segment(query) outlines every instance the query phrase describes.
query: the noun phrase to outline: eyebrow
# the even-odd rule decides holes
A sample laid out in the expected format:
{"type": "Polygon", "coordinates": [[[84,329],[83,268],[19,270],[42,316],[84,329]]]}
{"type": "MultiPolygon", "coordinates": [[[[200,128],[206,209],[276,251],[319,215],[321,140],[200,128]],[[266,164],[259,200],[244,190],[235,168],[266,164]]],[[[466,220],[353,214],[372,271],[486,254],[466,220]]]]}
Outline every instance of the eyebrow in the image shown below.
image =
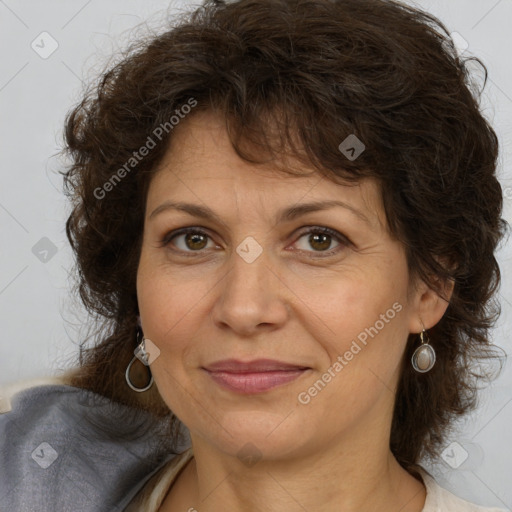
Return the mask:
{"type": "MultiPolygon", "coordinates": [[[[327,201],[319,201],[299,204],[280,210],[277,214],[276,219],[278,223],[286,221],[291,221],[308,213],[325,210],[335,207],[341,207],[348,210],[361,220],[371,226],[372,225],[368,218],[360,211],[349,204],[338,200],[329,200],[327,201]]],[[[226,224],[215,212],[208,207],[190,203],[166,201],[155,208],[149,216],[149,221],[161,213],[168,210],[178,210],[199,218],[216,221],[221,224],[226,224]]]]}

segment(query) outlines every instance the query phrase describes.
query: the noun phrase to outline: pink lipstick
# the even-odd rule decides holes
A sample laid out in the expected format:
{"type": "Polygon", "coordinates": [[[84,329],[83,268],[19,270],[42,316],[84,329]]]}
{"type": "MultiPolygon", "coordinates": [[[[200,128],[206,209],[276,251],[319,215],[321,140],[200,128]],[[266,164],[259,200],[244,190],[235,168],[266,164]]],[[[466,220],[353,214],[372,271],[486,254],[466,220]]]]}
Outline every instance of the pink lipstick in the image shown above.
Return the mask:
{"type": "Polygon", "coordinates": [[[261,359],[245,362],[232,359],[217,362],[204,367],[204,368],[213,380],[226,389],[244,394],[259,393],[264,392],[292,381],[298,378],[312,368],[302,365],[267,359],[261,359]]]}

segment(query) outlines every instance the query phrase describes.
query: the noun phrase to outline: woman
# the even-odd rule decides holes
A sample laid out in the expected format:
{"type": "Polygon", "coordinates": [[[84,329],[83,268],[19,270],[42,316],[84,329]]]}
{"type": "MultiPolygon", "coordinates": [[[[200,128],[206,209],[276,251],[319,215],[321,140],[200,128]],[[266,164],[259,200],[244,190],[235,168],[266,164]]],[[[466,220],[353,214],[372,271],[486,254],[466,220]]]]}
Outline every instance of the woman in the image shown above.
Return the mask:
{"type": "Polygon", "coordinates": [[[76,254],[81,298],[89,311],[106,321],[93,347],[82,351],[80,365],[53,386],[36,386],[14,397],[12,411],[2,416],[1,428],[17,446],[6,446],[8,466],[18,468],[17,477],[2,475],[4,496],[9,510],[29,505],[40,510],[65,510],[70,503],[78,510],[225,511],[495,511],[472,504],[442,489],[420,464],[439,455],[453,420],[473,409],[480,376],[474,375],[474,361],[495,357],[488,334],[499,310],[494,297],[501,275],[493,252],[504,232],[501,189],[496,177],[497,139],[473,96],[466,62],[459,58],[444,25],[430,15],[397,2],[378,0],[240,0],[226,4],[210,2],[164,34],[136,43],[68,115],[65,132],[66,150],[74,161],[64,176],[74,208],[67,222],[67,235],[76,254]],[[19,454],[31,451],[31,466],[24,466],[19,454]],[[35,475],[34,462],[46,470],[35,475]]]}

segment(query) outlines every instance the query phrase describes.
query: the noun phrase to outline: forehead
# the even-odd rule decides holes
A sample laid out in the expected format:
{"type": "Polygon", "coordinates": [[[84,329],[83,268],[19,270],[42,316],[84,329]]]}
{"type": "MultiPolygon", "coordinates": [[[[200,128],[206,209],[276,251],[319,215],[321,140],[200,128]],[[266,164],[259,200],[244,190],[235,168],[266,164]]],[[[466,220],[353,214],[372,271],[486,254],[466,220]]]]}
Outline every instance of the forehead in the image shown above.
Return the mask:
{"type": "Polygon", "coordinates": [[[324,176],[312,166],[305,165],[291,155],[280,155],[276,162],[257,164],[242,159],[233,148],[222,116],[209,111],[199,111],[182,120],[173,132],[170,142],[151,182],[148,193],[148,210],[167,200],[180,200],[217,206],[222,210],[234,204],[239,211],[244,204],[261,212],[269,212],[287,205],[318,201],[335,200],[343,201],[364,213],[374,227],[383,228],[386,224],[380,189],[375,179],[366,178],[354,183],[336,183],[324,176]],[[279,169],[291,169],[295,175],[284,173],[279,169]]]}

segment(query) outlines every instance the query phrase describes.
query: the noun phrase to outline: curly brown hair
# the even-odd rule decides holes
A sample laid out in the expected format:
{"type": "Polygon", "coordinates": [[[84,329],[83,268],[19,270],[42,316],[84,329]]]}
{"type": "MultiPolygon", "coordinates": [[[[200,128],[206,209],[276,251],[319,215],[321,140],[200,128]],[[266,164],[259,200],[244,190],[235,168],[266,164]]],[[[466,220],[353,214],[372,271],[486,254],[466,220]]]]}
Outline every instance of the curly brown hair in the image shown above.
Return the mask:
{"type": "Polygon", "coordinates": [[[417,374],[409,363],[418,336],[409,336],[396,395],[390,447],[401,466],[411,469],[422,456],[436,457],[452,421],[475,407],[480,379],[491,377],[478,362],[500,360],[488,334],[500,311],[496,295],[501,276],[494,252],[507,227],[502,217],[502,190],[496,176],[498,145],[496,134],[479,110],[479,92],[468,67],[471,62],[480,66],[487,82],[487,69],[477,57],[460,57],[445,26],[435,16],[392,0],[241,0],[227,3],[207,0],[202,7],[181,17],[163,33],[132,42],[118,63],[105,70],[66,117],[64,150],[73,160],[64,174],[65,191],[74,206],[66,224],[66,232],[76,257],[78,294],[99,325],[93,347],[81,346],[78,369],[70,383],[169,418],[176,429],[177,420],[154,387],[146,393],[132,393],[123,376],[135,348],[137,305],[136,280],[148,186],[173,135],[171,117],[180,114],[183,105],[194,103],[193,112],[211,109],[223,116],[236,153],[251,163],[269,161],[287,151],[333,182],[352,183],[369,176],[379,183],[391,236],[404,243],[410,274],[425,280],[433,290],[441,290],[443,281],[454,281],[454,287],[445,316],[428,333],[437,354],[437,365],[427,374],[417,374]],[[346,158],[339,150],[340,143],[352,133],[367,146],[357,159],[346,158]],[[156,144],[143,158],[132,159],[147,144],[150,136],[156,144]]]}

